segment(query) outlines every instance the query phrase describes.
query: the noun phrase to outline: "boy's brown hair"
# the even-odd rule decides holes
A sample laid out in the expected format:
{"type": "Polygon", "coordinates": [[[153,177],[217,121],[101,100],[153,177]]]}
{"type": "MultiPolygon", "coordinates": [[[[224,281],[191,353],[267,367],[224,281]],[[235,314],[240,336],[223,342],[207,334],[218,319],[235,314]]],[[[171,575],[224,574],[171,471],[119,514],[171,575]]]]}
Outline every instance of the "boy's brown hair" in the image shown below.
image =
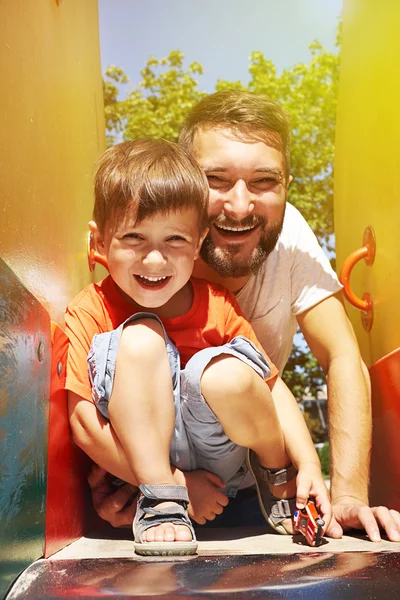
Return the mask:
{"type": "Polygon", "coordinates": [[[149,217],[158,213],[166,214],[183,208],[195,208],[198,212],[200,234],[208,225],[208,203],[209,189],[205,175],[193,158],[189,156],[176,144],[163,140],[139,139],[118,144],[108,149],[101,155],[96,164],[95,185],[95,200],[93,218],[102,234],[106,228],[115,229],[117,219],[123,218],[128,210],[133,209],[137,224],[149,217]]]}
{"type": "Polygon", "coordinates": [[[282,152],[285,160],[286,177],[290,170],[290,127],[289,118],[278,103],[274,102],[264,95],[235,89],[226,89],[207,96],[200,101],[189,114],[184,123],[180,133],[179,142],[186,152],[192,153],[194,134],[201,128],[215,127],[231,130],[236,137],[245,141],[262,141],[282,152]]]}

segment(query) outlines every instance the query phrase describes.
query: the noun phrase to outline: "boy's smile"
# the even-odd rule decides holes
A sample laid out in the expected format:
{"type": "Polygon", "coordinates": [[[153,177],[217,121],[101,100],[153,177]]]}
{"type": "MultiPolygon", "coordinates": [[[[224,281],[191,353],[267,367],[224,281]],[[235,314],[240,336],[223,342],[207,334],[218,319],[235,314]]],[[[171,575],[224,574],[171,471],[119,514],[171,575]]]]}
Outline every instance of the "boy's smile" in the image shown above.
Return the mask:
{"type": "Polygon", "coordinates": [[[103,239],[94,223],[90,224],[94,231],[99,251],[106,255],[110,274],[125,299],[143,309],[150,309],[160,316],[170,317],[182,315],[189,310],[192,302],[192,291],[186,285],[192,274],[194,261],[198,256],[201,244],[206,232],[200,237],[199,232],[199,220],[197,210],[190,208],[184,208],[180,210],[164,214],[158,213],[136,224],[129,214],[122,220],[115,231],[105,234],[103,239]]]}

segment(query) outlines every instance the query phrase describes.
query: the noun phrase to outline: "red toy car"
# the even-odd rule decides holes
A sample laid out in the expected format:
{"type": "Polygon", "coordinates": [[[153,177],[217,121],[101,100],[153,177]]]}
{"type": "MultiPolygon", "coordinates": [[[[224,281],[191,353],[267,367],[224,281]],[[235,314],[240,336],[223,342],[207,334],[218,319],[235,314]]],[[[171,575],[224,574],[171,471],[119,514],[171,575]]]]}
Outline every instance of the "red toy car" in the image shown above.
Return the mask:
{"type": "Polygon", "coordinates": [[[318,511],[313,500],[308,500],[305,508],[296,510],[294,514],[294,527],[295,531],[299,531],[306,538],[307,542],[310,546],[316,547],[320,545],[322,540],[322,529],[325,524],[324,520],[320,518],[318,511]]]}

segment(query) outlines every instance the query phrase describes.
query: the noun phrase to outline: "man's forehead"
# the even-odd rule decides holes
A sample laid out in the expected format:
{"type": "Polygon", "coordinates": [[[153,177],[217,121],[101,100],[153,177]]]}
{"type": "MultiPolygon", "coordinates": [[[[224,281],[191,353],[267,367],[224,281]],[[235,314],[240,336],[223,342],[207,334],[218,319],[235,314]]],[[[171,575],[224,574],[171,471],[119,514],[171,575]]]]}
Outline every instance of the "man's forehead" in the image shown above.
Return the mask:
{"type": "Polygon", "coordinates": [[[255,131],[250,133],[238,131],[233,129],[210,125],[206,127],[202,127],[197,130],[193,139],[193,154],[207,174],[210,171],[225,171],[229,166],[229,158],[235,164],[238,158],[242,156],[254,163],[253,167],[255,171],[274,173],[281,175],[284,167],[284,159],[281,149],[280,139],[277,140],[275,132],[255,131]]]}

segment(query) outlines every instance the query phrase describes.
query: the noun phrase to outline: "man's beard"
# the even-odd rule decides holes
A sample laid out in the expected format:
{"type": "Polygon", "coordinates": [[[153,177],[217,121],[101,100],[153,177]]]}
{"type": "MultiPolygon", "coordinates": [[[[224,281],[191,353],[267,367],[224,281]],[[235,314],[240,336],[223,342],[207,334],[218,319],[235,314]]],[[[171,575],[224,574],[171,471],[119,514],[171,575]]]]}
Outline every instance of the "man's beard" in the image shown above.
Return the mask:
{"type": "Polygon", "coordinates": [[[237,243],[229,245],[224,249],[215,246],[210,233],[209,232],[202,245],[200,252],[201,258],[221,276],[237,278],[246,276],[257,273],[275,247],[282,229],[283,223],[283,214],[281,221],[271,224],[267,229],[265,219],[261,217],[256,218],[252,216],[247,217],[240,222],[235,221],[223,215],[219,215],[210,225],[215,224],[227,227],[245,227],[253,225],[261,226],[262,232],[258,245],[252,251],[250,258],[244,259],[241,257],[242,245],[237,243]]]}

